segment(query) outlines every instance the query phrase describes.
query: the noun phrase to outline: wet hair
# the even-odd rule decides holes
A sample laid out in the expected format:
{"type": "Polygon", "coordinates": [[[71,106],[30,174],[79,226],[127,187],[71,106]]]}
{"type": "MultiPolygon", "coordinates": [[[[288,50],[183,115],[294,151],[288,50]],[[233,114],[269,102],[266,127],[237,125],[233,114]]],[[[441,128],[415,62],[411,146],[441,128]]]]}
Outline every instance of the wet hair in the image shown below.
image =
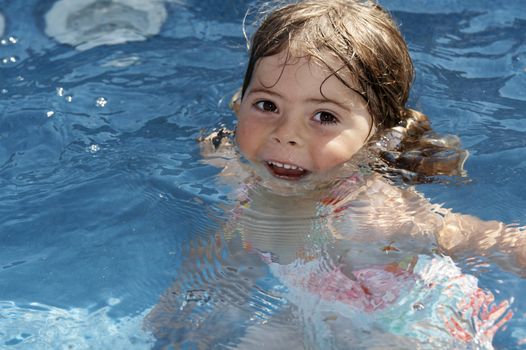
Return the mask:
{"type": "Polygon", "coordinates": [[[368,0],[304,0],[291,2],[270,2],[261,7],[257,14],[260,21],[249,43],[249,59],[240,95],[241,100],[250,82],[258,61],[262,58],[286,52],[288,60],[304,57],[323,65],[346,86],[364,98],[377,131],[370,141],[382,165],[374,164],[376,170],[386,173],[405,171],[414,173],[411,181],[421,182],[434,175],[464,175],[463,165],[468,153],[459,149],[459,138],[434,134],[426,115],[406,107],[414,75],[413,64],[405,41],[391,15],[375,2],[368,0]],[[328,63],[340,62],[341,66],[332,66],[328,63]]]}

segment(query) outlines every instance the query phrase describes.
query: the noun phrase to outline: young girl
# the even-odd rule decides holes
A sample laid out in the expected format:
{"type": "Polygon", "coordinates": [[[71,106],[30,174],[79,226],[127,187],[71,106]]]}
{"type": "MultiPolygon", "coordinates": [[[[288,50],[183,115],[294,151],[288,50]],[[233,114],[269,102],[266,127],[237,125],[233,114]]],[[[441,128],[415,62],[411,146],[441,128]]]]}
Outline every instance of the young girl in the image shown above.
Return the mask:
{"type": "MultiPolygon", "coordinates": [[[[495,306],[493,295],[478,288],[475,277],[464,275],[450,258],[475,254],[493,259],[504,268],[522,274],[526,264],[526,242],[523,229],[455,213],[430,203],[405,183],[433,181],[434,176],[463,175],[463,166],[467,153],[459,149],[458,137],[434,135],[425,115],[405,107],[413,78],[413,68],[406,44],[389,14],[374,2],[345,0],[313,1],[306,0],[275,7],[267,12],[252,38],[248,66],[242,87],[231,103],[238,121],[235,133],[222,128],[203,140],[203,152],[210,162],[224,167],[223,176],[235,179],[240,185],[239,203],[225,235],[229,249],[229,263],[257,258],[267,266],[268,271],[286,291],[284,297],[297,319],[305,320],[302,346],[356,348],[368,347],[490,348],[493,335],[511,316],[507,301],[495,306]]],[[[203,319],[195,329],[180,324],[183,311],[180,287],[174,286],[147,320],[158,336],[181,341],[206,332],[203,319]]],[[[244,331],[248,338],[266,340],[261,346],[267,348],[278,335],[270,317],[244,331]]],[[[252,347],[241,339],[236,345],[252,347]]],[[[214,298],[206,292],[206,299],[214,298]]]]}

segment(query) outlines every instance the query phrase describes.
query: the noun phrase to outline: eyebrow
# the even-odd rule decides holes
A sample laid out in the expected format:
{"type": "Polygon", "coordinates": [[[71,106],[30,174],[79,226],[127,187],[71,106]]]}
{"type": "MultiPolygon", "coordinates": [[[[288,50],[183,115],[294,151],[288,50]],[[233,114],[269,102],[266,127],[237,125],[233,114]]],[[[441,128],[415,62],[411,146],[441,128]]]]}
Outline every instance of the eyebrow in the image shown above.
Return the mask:
{"type": "Polygon", "coordinates": [[[251,89],[248,94],[249,95],[255,93],[264,93],[268,94],[285,99],[285,97],[280,94],[276,92],[263,87],[264,88],[258,87],[257,88],[251,89]]]}
{"type": "Polygon", "coordinates": [[[342,109],[347,110],[349,110],[349,106],[348,108],[344,103],[330,99],[326,98],[308,98],[307,100],[308,102],[319,103],[331,103],[337,106],[342,109]]]}
{"type": "MultiPolygon", "coordinates": [[[[331,103],[345,110],[349,110],[349,109],[344,103],[323,97],[324,98],[308,98],[307,97],[306,102],[317,103],[331,103]]],[[[255,93],[264,93],[277,97],[281,98],[286,100],[286,98],[280,94],[274,91],[270,90],[266,88],[256,87],[258,88],[251,89],[248,94],[249,95],[255,93]]]]}

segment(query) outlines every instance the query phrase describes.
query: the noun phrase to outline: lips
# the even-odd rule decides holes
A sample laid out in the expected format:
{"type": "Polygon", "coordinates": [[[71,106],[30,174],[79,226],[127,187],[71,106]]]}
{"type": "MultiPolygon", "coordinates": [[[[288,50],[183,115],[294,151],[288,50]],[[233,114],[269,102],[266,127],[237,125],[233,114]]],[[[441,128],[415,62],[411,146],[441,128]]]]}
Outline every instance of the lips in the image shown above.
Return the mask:
{"type": "Polygon", "coordinates": [[[309,173],[309,171],[302,168],[298,166],[293,164],[283,163],[275,161],[266,161],[265,163],[267,167],[273,175],[279,178],[289,180],[298,180],[300,179],[309,173]]]}

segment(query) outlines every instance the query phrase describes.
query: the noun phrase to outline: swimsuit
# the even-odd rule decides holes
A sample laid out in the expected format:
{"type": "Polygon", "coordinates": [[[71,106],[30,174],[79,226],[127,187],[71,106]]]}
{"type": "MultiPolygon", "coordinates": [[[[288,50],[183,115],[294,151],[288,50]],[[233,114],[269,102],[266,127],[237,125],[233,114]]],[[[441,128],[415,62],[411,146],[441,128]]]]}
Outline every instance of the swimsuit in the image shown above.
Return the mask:
{"type": "MultiPolygon", "coordinates": [[[[496,331],[513,316],[508,301],[495,306],[492,293],[479,288],[475,277],[464,274],[449,257],[420,255],[411,259],[410,264],[375,266],[353,271],[354,278],[350,278],[337,269],[325,271],[320,260],[283,265],[273,262],[269,264],[271,272],[289,289],[286,297],[289,301],[310,314],[310,319],[317,318],[316,327],[327,327],[327,319],[335,323],[339,318],[340,328],[349,320],[361,320],[347,324],[359,330],[353,332],[354,339],[366,336],[372,329],[380,334],[388,333],[400,338],[411,338],[420,345],[427,345],[431,347],[464,348],[473,343],[479,348],[491,348],[491,341],[496,331]]],[[[331,333],[330,337],[339,336],[331,333]]]]}

